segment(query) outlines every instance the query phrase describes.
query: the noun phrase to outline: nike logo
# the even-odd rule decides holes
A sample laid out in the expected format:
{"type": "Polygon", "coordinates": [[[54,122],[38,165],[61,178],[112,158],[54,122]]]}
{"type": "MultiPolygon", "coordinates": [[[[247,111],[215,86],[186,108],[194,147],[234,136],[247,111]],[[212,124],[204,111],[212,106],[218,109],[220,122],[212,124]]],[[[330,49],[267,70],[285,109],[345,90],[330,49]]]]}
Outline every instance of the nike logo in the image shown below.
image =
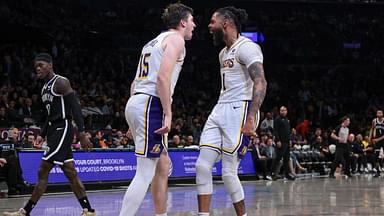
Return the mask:
{"type": "Polygon", "coordinates": [[[233,107],[233,109],[237,109],[242,107],[240,106],[235,107],[237,106],[233,107]]]}
{"type": "Polygon", "coordinates": [[[65,128],[58,128],[55,130],[60,131],[58,130],[63,130],[65,128]]]}

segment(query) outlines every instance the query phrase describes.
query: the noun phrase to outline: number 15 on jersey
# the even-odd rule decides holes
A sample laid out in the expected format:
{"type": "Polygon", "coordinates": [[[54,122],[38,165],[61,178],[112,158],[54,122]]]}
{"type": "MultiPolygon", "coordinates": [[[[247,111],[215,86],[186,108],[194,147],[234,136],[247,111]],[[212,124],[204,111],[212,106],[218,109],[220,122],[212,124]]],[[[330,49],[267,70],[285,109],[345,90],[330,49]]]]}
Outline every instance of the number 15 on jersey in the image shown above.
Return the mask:
{"type": "Polygon", "coordinates": [[[149,65],[150,53],[145,53],[140,56],[139,65],[139,73],[138,78],[141,79],[146,79],[148,75],[149,69],[149,65]]]}

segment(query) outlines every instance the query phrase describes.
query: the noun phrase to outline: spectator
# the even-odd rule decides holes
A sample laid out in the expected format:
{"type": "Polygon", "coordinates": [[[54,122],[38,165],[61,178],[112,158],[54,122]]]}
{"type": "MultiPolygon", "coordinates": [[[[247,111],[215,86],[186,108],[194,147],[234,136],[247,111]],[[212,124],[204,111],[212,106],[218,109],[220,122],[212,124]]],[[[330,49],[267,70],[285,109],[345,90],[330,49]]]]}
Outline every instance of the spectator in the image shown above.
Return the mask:
{"type": "Polygon", "coordinates": [[[23,147],[23,143],[21,142],[19,136],[20,138],[20,132],[18,128],[11,128],[9,132],[10,136],[8,142],[8,143],[13,144],[14,144],[15,148],[21,148],[23,147]]]}
{"type": "Polygon", "coordinates": [[[260,144],[260,140],[257,136],[256,138],[251,138],[250,145],[251,146],[249,146],[252,151],[252,157],[256,171],[256,175],[261,174],[264,180],[272,180],[271,173],[271,168],[274,156],[274,150],[272,145],[269,141],[270,147],[261,147],[260,144]],[[268,153],[269,155],[271,157],[268,157],[268,153]]]}
{"type": "Polygon", "coordinates": [[[169,147],[178,148],[183,148],[183,144],[179,135],[174,135],[172,141],[171,146],[169,147]]]}
{"type": "Polygon", "coordinates": [[[265,119],[261,122],[260,127],[260,129],[262,132],[273,131],[273,119],[272,114],[271,112],[267,112],[266,115],[265,119]]]}
{"type": "Polygon", "coordinates": [[[8,187],[8,196],[11,197],[15,195],[20,195],[25,194],[29,191],[27,191],[27,186],[24,182],[23,178],[22,178],[20,166],[17,158],[14,155],[10,155],[4,158],[0,157],[0,174],[1,176],[5,176],[7,185],[8,187]]]}
{"type": "Polygon", "coordinates": [[[188,135],[187,138],[186,142],[185,143],[184,148],[195,149],[199,149],[199,147],[194,141],[194,137],[192,135],[188,135]]]}
{"type": "Polygon", "coordinates": [[[2,128],[9,127],[10,125],[9,119],[7,114],[6,112],[6,108],[4,107],[0,107],[0,128],[2,128]]]}
{"type": "Polygon", "coordinates": [[[33,132],[34,131],[27,131],[29,132],[25,133],[25,136],[23,142],[23,148],[33,148],[34,146],[35,140],[35,136],[33,132]]]}
{"type": "Polygon", "coordinates": [[[24,119],[24,123],[29,124],[33,124],[35,121],[34,117],[35,113],[35,112],[32,108],[32,100],[30,98],[26,98],[24,106],[19,110],[19,115],[24,119]]]}

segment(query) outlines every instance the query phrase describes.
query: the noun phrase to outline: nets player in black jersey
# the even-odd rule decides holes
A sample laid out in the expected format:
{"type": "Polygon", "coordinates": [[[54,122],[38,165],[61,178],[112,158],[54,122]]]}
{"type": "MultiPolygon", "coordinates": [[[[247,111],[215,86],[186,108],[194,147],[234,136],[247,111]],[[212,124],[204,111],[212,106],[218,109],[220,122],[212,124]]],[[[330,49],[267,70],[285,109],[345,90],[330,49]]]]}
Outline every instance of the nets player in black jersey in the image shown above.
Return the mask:
{"type": "Polygon", "coordinates": [[[383,111],[381,110],[377,110],[376,114],[376,118],[372,120],[372,125],[369,136],[371,142],[374,146],[376,158],[376,171],[377,171],[374,177],[379,177],[380,175],[380,167],[379,163],[380,157],[379,159],[380,149],[383,148],[384,150],[384,122],[383,111]]]}
{"type": "Polygon", "coordinates": [[[86,194],[85,188],[78,176],[74,165],[74,161],[71,148],[71,144],[74,134],[73,126],[71,122],[72,117],[78,128],[80,142],[84,148],[90,148],[91,144],[89,140],[85,135],[84,130],[84,123],[79,102],[76,97],[68,79],[54,73],[52,63],[52,57],[46,53],[40,53],[35,57],[34,62],[37,78],[44,80],[45,84],[41,90],[42,100],[47,112],[47,118],[45,124],[42,129],[41,136],[37,136],[37,142],[41,144],[46,136],[46,139],[48,148],[44,154],[38,173],[38,180],[31,197],[24,207],[15,212],[5,212],[4,216],[20,216],[29,215],[36,204],[47,188],[49,171],[56,165],[59,165],[68,179],[70,183],[71,188],[75,194],[83,209],[82,216],[96,216],[95,211],[91,207],[86,194]]]}

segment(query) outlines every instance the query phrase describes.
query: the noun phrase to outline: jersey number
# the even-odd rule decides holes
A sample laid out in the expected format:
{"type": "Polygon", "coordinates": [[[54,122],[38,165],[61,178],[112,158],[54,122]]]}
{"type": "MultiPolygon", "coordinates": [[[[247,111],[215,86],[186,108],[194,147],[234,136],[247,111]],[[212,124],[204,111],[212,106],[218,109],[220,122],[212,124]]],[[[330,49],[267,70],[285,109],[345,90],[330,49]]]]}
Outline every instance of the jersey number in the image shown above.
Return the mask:
{"type": "Polygon", "coordinates": [[[47,104],[46,106],[48,117],[50,114],[50,104],[47,104]]]}
{"type": "Polygon", "coordinates": [[[139,67],[139,73],[138,78],[143,79],[147,78],[149,70],[149,59],[151,54],[149,53],[145,53],[140,56],[139,67]]]}
{"type": "Polygon", "coordinates": [[[225,84],[225,73],[223,73],[222,76],[222,88],[225,92],[226,89],[225,84]]]}

